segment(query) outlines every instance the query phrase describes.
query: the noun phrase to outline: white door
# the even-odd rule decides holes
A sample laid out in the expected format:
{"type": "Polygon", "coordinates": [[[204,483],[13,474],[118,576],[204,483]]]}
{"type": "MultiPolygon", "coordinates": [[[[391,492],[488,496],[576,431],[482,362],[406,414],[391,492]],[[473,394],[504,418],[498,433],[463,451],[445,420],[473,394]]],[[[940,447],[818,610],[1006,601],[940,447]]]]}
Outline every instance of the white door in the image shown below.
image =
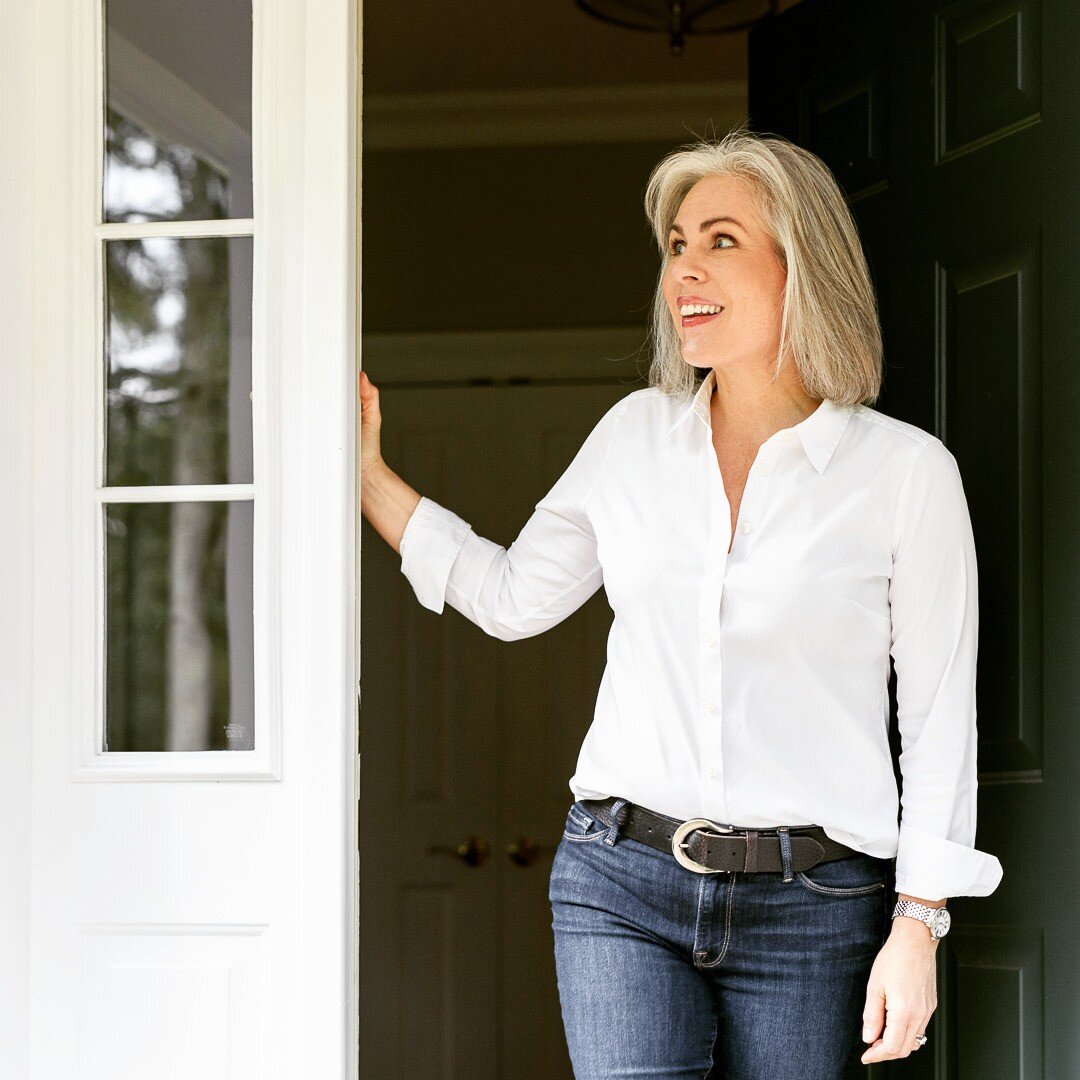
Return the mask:
{"type": "Polygon", "coordinates": [[[0,1075],[36,1079],[352,1077],[357,1071],[355,412],[358,10],[353,0],[38,1],[22,28],[34,59],[28,66],[26,168],[32,168],[32,346],[20,370],[31,401],[31,517],[33,633],[26,676],[32,730],[26,830],[29,936],[24,958],[26,1035],[0,1052],[0,1075]]]}

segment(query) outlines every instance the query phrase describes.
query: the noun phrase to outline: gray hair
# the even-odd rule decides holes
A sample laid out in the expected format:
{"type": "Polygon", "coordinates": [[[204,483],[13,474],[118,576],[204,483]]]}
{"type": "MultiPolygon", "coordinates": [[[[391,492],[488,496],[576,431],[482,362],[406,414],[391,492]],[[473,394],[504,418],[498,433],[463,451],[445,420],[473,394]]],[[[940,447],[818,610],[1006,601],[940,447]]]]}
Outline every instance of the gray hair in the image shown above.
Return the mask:
{"type": "Polygon", "coordinates": [[[662,258],[652,312],[650,334],[652,357],[647,382],[673,394],[692,392],[707,369],[694,368],[682,359],[680,340],[664,295],[663,278],[669,257],[667,236],[684,197],[698,181],[711,176],[734,176],[747,180],[758,196],[759,212],[786,273],[780,340],[774,376],[778,376],[789,352],[806,393],[841,405],[872,404],[879,395],[882,378],[882,340],[876,299],[857,229],[841,189],[827,166],[815,155],[778,135],[763,136],[738,126],[716,141],[701,139],[678,146],[656,165],[647,182],[644,203],[662,258]]]}

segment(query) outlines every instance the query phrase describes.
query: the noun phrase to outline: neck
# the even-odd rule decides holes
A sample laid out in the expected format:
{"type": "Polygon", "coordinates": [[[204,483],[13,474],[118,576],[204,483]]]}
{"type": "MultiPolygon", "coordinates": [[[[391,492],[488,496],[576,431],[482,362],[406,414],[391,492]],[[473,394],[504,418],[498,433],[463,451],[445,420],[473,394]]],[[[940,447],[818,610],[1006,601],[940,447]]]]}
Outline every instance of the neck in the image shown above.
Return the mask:
{"type": "Polygon", "coordinates": [[[714,432],[722,431],[727,439],[759,445],[777,431],[797,424],[817,409],[822,400],[806,393],[789,363],[775,381],[764,373],[714,369],[715,383],[710,403],[714,432]]]}

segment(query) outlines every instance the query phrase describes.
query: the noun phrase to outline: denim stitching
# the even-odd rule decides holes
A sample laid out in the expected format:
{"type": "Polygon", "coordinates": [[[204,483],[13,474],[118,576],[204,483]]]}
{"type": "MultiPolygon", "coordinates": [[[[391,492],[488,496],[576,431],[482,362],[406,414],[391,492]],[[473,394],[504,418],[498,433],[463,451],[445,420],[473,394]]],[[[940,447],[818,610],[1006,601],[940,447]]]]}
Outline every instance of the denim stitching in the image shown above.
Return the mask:
{"type": "Polygon", "coordinates": [[[796,875],[801,883],[813,891],[827,894],[855,896],[869,893],[885,888],[885,882],[877,882],[866,886],[840,887],[821,885],[812,881],[801,871],[797,871],[796,875]]]}
{"type": "Polygon", "coordinates": [[[710,1067],[707,1076],[711,1075],[715,1064],[715,1052],[719,1031],[719,1011],[714,1000],[713,1004],[714,1024],[714,1029],[709,1049],[710,1067]]]}
{"type": "Polygon", "coordinates": [[[596,833],[586,836],[570,834],[564,831],[563,838],[570,842],[579,843],[588,843],[593,842],[606,836],[608,831],[606,828],[596,833]]]}
{"type": "Polygon", "coordinates": [[[619,798],[611,807],[612,815],[612,821],[604,837],[605,843],[610,846],[614,846],[617,841],[621,836],[622,830],[629,812],[630,806],[629,800],[619,798]]]}
{"type": "Polygon", "coordinates": [[[695,966],[700,966],[697,959],[699,951],[707,957],[707,948],[702,951],[699,947],[706,875],[698,875],[698,889],[694,928],[694,939],[692,945],[692,952],[695,966]]]}
{"type": "Polygon", "coordinates": [[[738,871],[732,871],[728,888],[726,903],[725,934],[718,957],[713,961],[701,964],[700,967],[715,967],[721,963],[728,949],[730,938],[730,933],[733,905],[734,887],[738,871]]]}
{"type": "Polygon", "coordinates": [[[567,818],[567,823],[563,831],[563,838],[570,842],[581,843],[592,842],[605,836],[609,830],[606,826],[589,835],[587,831],[595,825],[603,825],[600,819],[592,817],[577,809],[576,805],[571,805],[567,818]],[[582,830],[581,834],[570,831],[569,825],[570,821],[582,830]]]}

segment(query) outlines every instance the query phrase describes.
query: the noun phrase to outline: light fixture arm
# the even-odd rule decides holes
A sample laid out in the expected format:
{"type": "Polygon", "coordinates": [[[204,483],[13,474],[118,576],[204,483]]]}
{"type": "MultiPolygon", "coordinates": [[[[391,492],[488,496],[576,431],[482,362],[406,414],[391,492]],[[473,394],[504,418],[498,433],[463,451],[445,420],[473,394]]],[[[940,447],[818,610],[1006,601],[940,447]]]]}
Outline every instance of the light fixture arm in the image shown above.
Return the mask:
{"type": "Polygon", "coordinates": [[[746,29],[777,14],[780,0],[576,0],[577,7],[601,21],[629,29],[666,33],[673,56],[682,55],[687,35],[729,33],[746,29]]]}

